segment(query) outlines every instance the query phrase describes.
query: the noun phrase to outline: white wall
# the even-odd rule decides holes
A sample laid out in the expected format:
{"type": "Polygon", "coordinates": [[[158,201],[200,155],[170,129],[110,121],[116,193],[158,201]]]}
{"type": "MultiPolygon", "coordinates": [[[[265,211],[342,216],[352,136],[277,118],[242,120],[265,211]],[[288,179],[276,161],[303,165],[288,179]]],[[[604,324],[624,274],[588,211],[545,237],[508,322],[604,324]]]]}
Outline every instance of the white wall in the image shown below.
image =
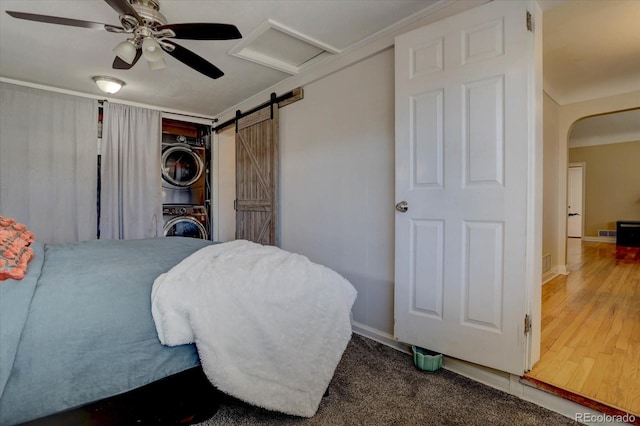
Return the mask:
{"type": "Polygon", "coordinates": [[[304,87],[304,100],[280,110],[280,172],[281,248],[306,255],[313,261],[326,265],[345,276],[359,291],[353,310],[354,321],[391,335],[393,329],[394,233],[394,109],[393,48],[380,53],[304,87]]]}
{"type": "Polygon", "coordinates": [[[545,93],[543,105],[544,122],[543,139],[543,159],[543,230],[542,255],[551,254],[551,271],[543,276],[543,280],[550,278],[558,274],[560,266],[565,264],[564,252],[560,253],[557,242],[559,229],[558,223],[559,195],[560,188],[558,186],[560,171],[557,160],[559,155],[560,145],[558,135],[559,106],[552,98],[545,93]]]}

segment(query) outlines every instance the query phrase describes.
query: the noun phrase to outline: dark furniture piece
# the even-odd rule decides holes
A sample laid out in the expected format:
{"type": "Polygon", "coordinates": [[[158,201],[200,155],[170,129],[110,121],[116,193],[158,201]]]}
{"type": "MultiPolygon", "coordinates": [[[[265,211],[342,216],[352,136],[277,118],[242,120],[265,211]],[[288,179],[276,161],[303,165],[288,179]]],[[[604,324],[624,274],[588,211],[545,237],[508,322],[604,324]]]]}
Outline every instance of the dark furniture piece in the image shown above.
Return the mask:
{"type": "Polygon", "coordinates": [[[640,247],[640,221],[617,221],[616,234],[617,235],[616,240],[616,245],[635,247],[640,247]]]}
{"type": "Polygon", "coordinates": [[[203,422],[213,416],[217,411],[221,403],[227,396],[220,392],[209,382],[200,366],[198,366],[121,394],[72,409],[57,413],[21,424],[20,426],[99,426],[122,425],[186,425],[203,422]]]}

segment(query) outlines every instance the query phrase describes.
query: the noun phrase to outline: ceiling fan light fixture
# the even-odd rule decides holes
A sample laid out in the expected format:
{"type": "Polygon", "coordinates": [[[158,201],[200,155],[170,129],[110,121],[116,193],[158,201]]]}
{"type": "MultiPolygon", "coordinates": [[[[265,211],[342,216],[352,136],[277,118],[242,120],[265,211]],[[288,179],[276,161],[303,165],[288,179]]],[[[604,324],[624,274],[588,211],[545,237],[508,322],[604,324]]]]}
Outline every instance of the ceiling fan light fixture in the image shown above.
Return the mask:
{"type": "Polygon", "coordinates": [[[163,57],[163,52],[159,43],[151,37],[145,37],[142,43],[142,49],[143,55],[147,61],[152,62],[160,61],[163,57]]]}
{"type": "Polygon", "coordinates": [[[127,70],[132,68],[144,54],[152,69],[162,68],[165,64],[163,60],[165,51],[175,59],[196,71],[213,79],[219,78],[225,74],[217,67],[192,51],[166,39],[207,40],[229,40],[243,37],[235,25],[218,23],[189,23],[169,24],[166,18],[159,11],[160,7],[159,0],[103,0],[120,16],[120,26],[63,17],[13,11],[5,11],[13,18],[37,22],[98,30],[102,29],[112,33],[128,34],[129,39],[120,42],[112,49],[116,55],[111,68],[118,70],[127,70]]]}
{"type": "Polygon", "coordinates": [[[136,56],[137,48],[135,44],[132,40],[128,39],[118,44],[113,50],[113,51],[117,56],[128,64],[132,64],[136,56]]]}
{"type": "Polygon", "coordinates": [[[156,61],[147,61],[150,70],[157,70],[162,69],[166,67],[166,63],[163,57],[156,61]]]}
{"type": "Polygon", "coordinates": [[[114,94],[118,92],[126,83],[123,81],[113,77],[105,76],[95,76],[91,78],[96,84],[101,91],[108,94],[114,94]]]}

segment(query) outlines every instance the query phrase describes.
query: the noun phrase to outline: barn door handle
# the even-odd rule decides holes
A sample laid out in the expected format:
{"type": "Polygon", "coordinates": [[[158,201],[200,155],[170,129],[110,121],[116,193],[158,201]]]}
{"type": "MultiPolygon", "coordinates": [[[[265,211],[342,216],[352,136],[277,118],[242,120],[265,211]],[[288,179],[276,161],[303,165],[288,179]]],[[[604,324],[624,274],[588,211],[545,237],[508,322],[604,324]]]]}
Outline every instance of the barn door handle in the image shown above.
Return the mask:
{"type": "Polygon", "coordinates": [[[408,204],[406,201],[402,201],[398,203],[397,203],[395,207],[397,211],[403,213],[408,211],[408,204]]]}

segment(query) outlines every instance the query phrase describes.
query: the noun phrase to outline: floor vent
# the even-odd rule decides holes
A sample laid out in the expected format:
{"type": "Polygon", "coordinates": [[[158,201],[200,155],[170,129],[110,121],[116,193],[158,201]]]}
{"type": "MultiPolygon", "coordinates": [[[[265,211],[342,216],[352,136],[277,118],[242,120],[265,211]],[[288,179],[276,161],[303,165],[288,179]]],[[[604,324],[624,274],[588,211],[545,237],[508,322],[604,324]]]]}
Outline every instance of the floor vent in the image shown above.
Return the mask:
{"type": "Polygon", "coordinates": [[[542,257],[543,262],[542,267],[542,271],[543,273],[547,272],[551,270],[551,254],[547,254],[542,257]]]}
{"type": "Polygon", "coordinates": [[[616,230],[598,230],[598,237],[616,237],[616,230]]]}

